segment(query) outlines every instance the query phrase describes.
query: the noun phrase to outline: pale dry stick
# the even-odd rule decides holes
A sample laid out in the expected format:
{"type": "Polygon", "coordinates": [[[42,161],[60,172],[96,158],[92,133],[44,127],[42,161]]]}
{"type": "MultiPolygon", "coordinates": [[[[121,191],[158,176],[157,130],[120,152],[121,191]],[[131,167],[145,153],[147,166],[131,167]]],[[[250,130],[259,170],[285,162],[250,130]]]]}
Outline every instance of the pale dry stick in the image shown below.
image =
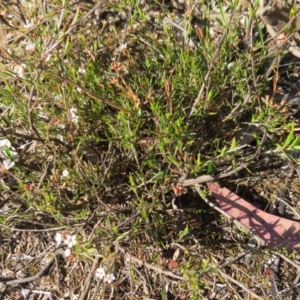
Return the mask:
{"type": "Polygon", "coordinates": [[[298,272],[296,277],[294,281],[294,285],[298,284],[300,279],[300,273],[298,272]]]}
{"type": "MultiPolygon", "coordinates": [[[[144,268],[144,273],[146,277],[145,280],[146,278],[146,282],[151,290],[150,294],[153,294],[154,289],[151,284],[151,280],[150,280],[147,268],[144,268]]],[[[169,280],[172,281],[173,284],[177,283],[177,280],[175,283],[175,280],[169,280]]]]}
{"type": "Polygon", "coordinates": [[[293,284],[292,288],[293,286],[292,294],[290,299],[296,299],[296,294],[295,296],[296,291],[294,287],[298,285],[299,283],[300,277],[300,273],[298,272],[296,277],[293,283],[293,284]]]}
{"type": "MultiPolygon", "coordinates": [[[[239,259],[246,255],[252,251],[247,251],[245,250],[235,258],[234,259],[224,263],[220,265],[216,260],[216,259],[212,257],[212,258],[216,263],[216,265],[214,266],[218,271],[223,268],[233,263],[239,259]]],[[[172,245],[176,245],[178,246],[185,251],[185,248],[180,245],[176,244],[177,243],[172,243],[172,245]]],[[[209,200],[209,204],[207,201],[208,204],[214,208],[215,208],[219,211],[216,207],[213,206],[209,200]]],[[[194,255],[199,256],[199,254],[195,254],[191,253],[194,255]]],[[[204,275],[207,271],[203,273],[204,275]]],[[[223,214],[226,215],[226,213],[223,214]]],[[[222,211],[221,213],[223,213],[222,211]]],[[[246,275],[248,275],[247,273],[246,275]]]]}
{"type": "Polygon", "coordinates": [[[182,182],[182,186],[189,186],[212,181],[222,178],[228,177],[235,174],[239,171],[245,168],[250,165],[250,163],[246,163],[246,164],[236,167],[237,168],[233,170],[228,172],[222,173],[218,175],[214,176],[208,175],[203,175],[193,179],[186,179],[182,182]]]}
{"type": "Polygon", "coordinates": [[[34,107],[34,105],[32,108],[32,102],[33,96],[35,89],[35,83],[39,77],[41,75],[37,72],[36,76],[35,77],[32,81],[34,82],[34,84],[31,88],[27,104],[28,116],[28,120],[30,128],[30,129],[34,131],[37,137],[41,139],[40,135],[39,134],[32,121],[32,116],[31,112],[33,111],[34,107]]]}
{"type": "Polygon", "coordinates": [[[286,201],[282,198],[277,196],[274,197],[281,202],[282,202],[292,210],[296,216],[300,218],[300,216],[298,212],[286,201]]]}
{"type": "Polygon", "coordinates": [[[5,42],[6,38],[3,28],[2,30],[1,18],[0,16],[0,34],[1,34],[0,39],[1,41],[3,39],[5,42]]]}
{"type": "Polygon", "coordinates": [[[277,251],[276,251],[273,253],[279,256],[287,262],[296,268],[299,273],[300,271],[300,264],[299,264],[294,261],[293,261],[281,253],[277,251]]]}
{"type": "Polygon", "coordinates": [[[111,290],[111,292],[109,300],[115,299],[113,297],[114,288],[112,285],[111,290]]]}
{"type": "Polygon", "coordinates": [[[99,258],[104,256],[100,255],[97,255],[95,259],[90,272],[88,276],[85,281],[83,290],[80,296],[79,300],[86,300],[88,295],[89,289],[90,291],[90,286],[92,282],[94,275],[94,273],[97,267],[99,262],[99,258]]]}
{"type": "MultiPolygon", "coordinates": [[[[233,264],[232,267],[233,268],[232,273],[235,273],[235,270],[239,272],[245,277],[243,278],[248,277],[252,282],[252,286],[260,286],[261,283],[262,282],[259,282],[249,274],[249,270],[243,270],[243,268],[239,268],[238,265],[233,264]]],[[[260,299],[268,299],[268,297],[266,292],[261,286],[260,289],[260,290],[263,294],[263,298],[262,295],[260,299]]]]}
{"type": "Polygon", "coordinates": [[[62,275],[61,273],[60,275],[60,271],[59,260],[57,258],[57,256],[55,256],[55,260],[56,274],[56,285],[60,290],[61,286],[62,288],[60,279],[62,275]]]}
{"type": "Polygon", "coordinates": [[[95,300],[96,297],[101,284],[102,280],[99,278],[97,283],[93,297],[92,296],[91,300],[95,300]]]}
{"type": "Polygon", "coordinates": [[[103,220],[101,217],[95,225],[94,225],[92,230],[87,240],[92,240],[92,235],[93,237],[94,232],[100,223],[104,221],[103,220]]]}
{"type": "MultiPolygon", "coordinates": [[[[146,279],[144,275],[133,265],[132,266],[132,267],[137,274],[139,275],[140,281],[142,281],[141,279],[143,279],[143,286],[144,292],[145,290],[147,295],[148,294],[149,296],[149,291],[147,286],[147,282],[149,284],[146,279]]],[[[138,289],[137,287],[136,289],[138,289]]]]}
{"type": "MultiPolygon", "coordinates": [[[[56,231],[60,231],[66,229],[66,227],[70,225],[67,225],[58,227],[54,227],[42,229],[24,229],[6,226],[7,225],[0,224],[0,228],[1,227],[11,230],[9,231],[26,232],[41,232],[56,231]]],[[[76,224],[72,224],[73,227],[80,227],[89,223],[91,218],[87,218],[89,219],[81,223],[76,224]]],[[[6,222],[9,218],[16,219],[12,217],[14,216],[9,216],[5,214],[0,214],[0,216],[6,218],[6,222]]],[[[37,222],[31,222],[32,224],[41,225],[45,226],[46,224],[41,223],[37,222]]],[[[16,220],[19,221],[25,221],[20,218],[16,220]]],[[[105,230],[103,227],[102,230],[105,230]]],[[[94,213],[92,216],[93,217],[94,213]]]]}
{"type": "Polygon", "coordinates": [[[129,255],[129,260],[128,258],[129,262],[129,275],[130,291],[130,296],[131,300],[133,300],[133,293],[134,291],[132,279],[131,270],[130,271],[132,263],[131,262],[132,255],[129,255]]]}
{"type": "Polygon", "coordinates": [[[156,51],[161,55],[163,55],[159,50],[158,48],[153,45],[151,45],[148,41],[143,38],[139,36],[137,38],[142,42],[151,48],[156,51]]]}
{"type": "Polygon", "coordinates": [[[147,187],[145,186],[150,183],[154,180],[154,179],[160,175],[162,174],[159,173],[157,174],[145,182],[142,183],[135,188],[141,188],[143,186],[147,187]]]}
{"type": "Polygon", "coordinates": [[[237,285],[252,296],[253,298],[257,299],[261,298],[259,296],[252,291],[236,280],[219,269],[216,270],[225,278],[237,285]]]}
{"type": "Polygon", "coordinates": [[[66,3],[64,3],[64,5],[62,7],[60,16],[57,26],[57,30],[60,30],[63,20],[63,17],[65,13],[66,7],[66,3]]]}
{"type": "MultiPolygon", "coordinates": [[[[223,279],[224,279],[226,283],[225,286],[227,285],[233,292],[237,298],[237,299],[242,300],[244,299],[242,298],[241,297],[238,293],[237,294],[236,288],[233,287],[231,283],[227,278],[223,277],[223,279]]],[[[221,299],[226,299],[228,297],[228,293],[227,293],[224,298],[221,299]]]]}
{"type": "MultiPolygon", "coordinates": [[[[285,289],[278,292],[278,295],[280,295],[284,293],[288,292],[294,289],[295,289],[295,288],[300,286],[300,283],[297,284],[285,289]]],[[[292,299],[294,299],[293,297],[292,299]]]]}
{"type": "Polygon", "coordinates": [[[161,273],[160,275],[160,279],[162,287],[161,291],[162,299],[163,300],[168,300],[167,294],[168,290],[168,284],[166,284],[166,283],[163,276],[162,275],[161,273]]]}
{"type": "Polygon", "coordinates": [[[116,242],[115,244],[116,248],[117,249],[121,251],[124,255],[133,261],[150,269],[154,271],[160,273],[158,274],[163,274],[170,277],[175,278],[179,280],[187,280],[182,276],[180,276],[173,273],[169,271],[166,271],[159,267],[155,266],[133,256],[128,253],[116,242]]]}
{"type": "Polygon", "coordinates": [[[140,215],[140,212],[138,212],[133,215],[127,218],[126,219],[126,220],[121,223],[115,227],[120,228],[121,228],[125,226],[126,224],[130,222],[138,216],[140,215]]]}
{"type": "MultiPolygon", "coordinates": [[[[52,292],[47,291],[37,290],[22,289],[22,293],[28,296],[28,295],[32,293],[33,294],[37,294],[46,295],[49,297],[46,299],[50,299],[48,298],[52,299],[52,292]]],[[[28,298],[23,298],[26,299],[28,298]]]]}
{"type": "Polygon", "coordinates": [[[36,189],[39,190],[43,182],[47,175],[50,168],[49,169],[50,165],[50,162],[46,167],[43,172],[40,180],[38,184],[36,189]]]}
{"type": "Polygon", "coordinates": [[[216,50],[214,55],[209,65],[209,68],[204,78],[204,82],[203,82],[199,92],[196,99],[195,100],[190,113],[189,116],[191,116],[194,112],[198,103],[200,100],[204,91],[207,82],[211,73],[214,68],[214,65],[216,61],[219,54],[220,50],[225,38],[228,33],[232,20],[234,12],[233,11],[229,20],[225,31],[219,40],[217,44],[216,50]]]}
{"type": "Polygon", "coordinates": [[[244,257],[252,251],[250,250],[246,251],[246,250],[242,252],[232,259],[218,266],[218,268],[223,268],[227,266],[231,265],[235,262],[236,262],[242,258],[244,257]]]}
{"type": "MultiPolygon", "coordinates": [[[[227,152],[226,150],[226,154],[233,153],[245,148],[249,147],[249,145],[245,144],[240,146],[239,146],[232,149],[229,149],[227,152]]],[[[216,159],[221,157],[223,156],[219,155],[214,158],[216,159]]]]}
{"type": "Polygon", "coordinates": [[[298,47],[294,46],[289,46],[288,49],[293,55],[299,58],[300,58],[300,51],[298,47]]]}
{"type": "Polygon", "coordinates": [[[2,227],[10,230],[11,231],[28,232],[40,232],[57,231],[63,230],[68,226],[63,226],[54,228],[38,229],[22,229],[14,228],[14,227],[12,228],[8,226],[1,224],[0,223],[0,227],[2,227]]]}
{"type": "MultiPolygon", "coordinates": [[[[229,118],[233,117],[235,112],[240,108],[241,105],[242,107],[242,103],[238,103],[230,112],[222,121],[222,123],[225,123],[229,118]]],[[[244,101],[245,103],[245,100],[244,101]]]]}

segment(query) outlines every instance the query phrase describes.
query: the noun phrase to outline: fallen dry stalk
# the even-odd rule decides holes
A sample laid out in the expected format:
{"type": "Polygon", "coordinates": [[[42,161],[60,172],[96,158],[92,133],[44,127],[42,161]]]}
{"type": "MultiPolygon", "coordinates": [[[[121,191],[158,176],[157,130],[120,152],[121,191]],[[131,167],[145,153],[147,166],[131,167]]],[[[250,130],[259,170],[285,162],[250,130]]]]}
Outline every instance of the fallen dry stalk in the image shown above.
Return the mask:
{"type": "Polygon", "coordinates": [[[126,252],[125,249],[124,249],[116,243],[115,245],[118,250],[119,250],[127,257],[132,261],[133,261],[141,265],[143,265],[149,269],[150,269],[161,274],[177,279],[182,280],[187,280],[182,276],[180,276],[173,273],[169,271],[166,271],[161,268],[148,263],[140,259],[139,259],[132,255],[126,252]]]}
{"type": "Polygon", "coordinates": [[[12,280],[4,281],[2,282],[6,285],[15,285],[29,282],[34,281],[46,275],[46,274],[49,270],[55,261],[55,260],[58,255],[62,255],[58,252],[52,257],[48,263],[41,271],[36,274],[35,275],[23,278],[14,279],[12,280]]]}
{"type": "Polygon", "coordinates": [[[225,278],[242,288],[244,290],[251,295],[251,297],[258,299],[260,298],[259,296],[250,290],[242,284],[230,276],[228,275],[224,272],[219,269],[216,270],[225,278]]]}

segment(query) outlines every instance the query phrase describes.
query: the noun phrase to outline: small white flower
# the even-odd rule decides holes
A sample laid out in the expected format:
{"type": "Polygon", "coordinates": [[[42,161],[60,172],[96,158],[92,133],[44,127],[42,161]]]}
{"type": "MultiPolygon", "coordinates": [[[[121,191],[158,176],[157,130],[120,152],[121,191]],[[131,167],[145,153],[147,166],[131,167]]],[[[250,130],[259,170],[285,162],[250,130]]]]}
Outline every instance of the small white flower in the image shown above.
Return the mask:
{"type": "Polygon", "coordinates": [[[23,6],[27,9],[29,9],[34,8],[34,4],[29,2],[28,0],[22,0],[20,1],[22,5],[23,6]]]}
{"type": "Polygon", "coordinates": [[[58,101],[62,100],[62,96],[60,93],[58,96],[57,94],[54,98],[54,101],[58,101]]]}
{"type": "Polygon", "coordinates": [[[21,291],[20,292],[22,296],[26,299],[29,294],[29,291],[25,289],[21,288],[21,291]]]}
{"type": "Polygon", "coordinates": [[[69,299],[72,300],[77,300],[79,299],[79,295],[74,294],[69,292],[68,292],[64,294],[63,298],[58,299],[61,300],[69,299]]]}
{"type": "Polygon", "coordinates": [[[4,148],[6,145],[9,149],[11,146],[11,142],[7,139],[3,138],[5,139],[1,139],[0,142],[0,148],[4,148]]]}
{"type": "Polygon", "coordinates": [[[127,43],[124,44],[122,43],[117,50],[117,51],[121,52],[123,50],[127,48],[127,43]]]}
{"type": "MultiPolygon", "coordinates": [[[[67,246],[68,249],[72,248],[77,242],[76,241],[76,235],[70,235],[65,232],[59,233],[58,231],[55,236],[55,240],[57,244],[57,248],[63,241],[63,244],[67,246]]],[[[66,256],[69,256],[68,251],[67,252],[66,256]]]]}
{"type": "MultiPolygon", "coordinates": [[[[64,142],[64,136],[59,134],[56,136],[57,138],[58,139],[63,142],[64,142]]],[[[65,128],[65,126],[62,127],[61,125],[61,128],[65,128]]]]}
{"type": "Polygon", "coordinates": [[[35,49],[35,44],[30,42],[30,43],[27,44],[25,48],[26,51],[33,52],[35,49]]]}
{"type": "Polygon", "coordinates": [[[97,268],[95,273],[95,277],[101,280],[104,278],[105,274],[105,272],[103,268],[102,267],[98,267],[100,268],[97,268]]]}
{"type": "Polygon", "coordinates": [[[46,59],[45,57],[45,62],[48,62],[51,58],[52,55],[51,54],[47,54],[46,59]]]}
{"type": "Polygon", "coordinates": [[[12,161],[9,159],[5,159],[7,160],[3,160],[2,165],[5,170],[8,170],[12,168],[15,164],[16,163],[12,161]]]}
{"type": "Polygon", "coordinates": [[[25,64],[21,64],[21,65],[16,66],[14,69],[20,78],[24,78],[25,74],[25,69],[26,65],[25,64]]]}
{"type": "Polygon", "coordinates": [[[86,70],[85,69],[80,67],[78,70],[78,74],[79,73],[84,75],[86,72],[86,70]]]}
{"type": "Polygon", "coordinates": [[[26,24],[24,24],[24,28],[30,28],[34,26],[35,25],[31,22],[27,20],[26,19],[26,24]]]}
{"type": "Polygon", "coordinates": [[[68,248],[72,248],[77,242],[76,241],[76,235],[67,235],[65,241],[64,239],[64,244],[66,244],[68,248]]]}
{"type": "Polygon", "coordinates": [[[13,157],[17,157],[18,155],[18,153],[16,152],[14,147],[12,147],[11,142],[7,139],[0,139],[0,153],[2,157],[6,157],[7,159],[7,154],[5,152],[5,147],[6,147],[10,149],[10,153],[13,157]]]}
{"type": "Polygon", "coordinates": [[[76,124],[78,123],[78,120],[77,109],[73,107],[71,109],[70,107],[71,121],[76,124]]]}
{"type": "Polygon", "coordinates": [[[64,253],[65,257],[69,257],[71,253],[71,251],[68,247],[65,251],[64,249],[64,253]]]}
{"type": "Polygon", "coordinates": [[[55,240],[57,244],[56,246],[58,247],[61,243],[62,241],[62,234],[58,232],[57,232],[55,236],[55,240]]]}
{"type": "Polygon", "coordinates": [[[78,87],[76,89],[78,93],[81,93],[82,91],[82,89],[78,87]]]}
{"type": "Polygon", "coordinates": [[[64,169],[61,176],[64,177],[68,177],[69,175],[69,171],[65,169],[65,171],[64,169]]]}
{"type": "Polygon", "coordinates": [[[109,284],[113,282],[116,278],[115,278],[114,274],[110,274],[106,275],[103,281],[104,283],[108,283],[109,284]]]}

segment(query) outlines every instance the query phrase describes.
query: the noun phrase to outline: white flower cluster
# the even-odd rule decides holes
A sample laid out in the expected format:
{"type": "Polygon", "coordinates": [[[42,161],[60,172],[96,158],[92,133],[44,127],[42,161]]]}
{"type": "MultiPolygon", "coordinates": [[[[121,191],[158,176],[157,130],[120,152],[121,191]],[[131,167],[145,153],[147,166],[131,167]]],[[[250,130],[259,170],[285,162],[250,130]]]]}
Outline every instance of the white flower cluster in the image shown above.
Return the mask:
{"type": "Polygon", "coordinates": [[[116,279],[114,275],[114,274],[110,273],[112,274],[106,274],[104,269],[102,267],[98,267],[100,268],[97,268],[95,273],[95,277],[99,279],[99,280],[103,280],[104,283],[108,283],[108,284],[112,283],[116,279]]]}
{"type": "Polygon", "coordinates": [[[7,171],[12,168],[15,164],[15,162],[9,159],[4,159],[6,160],[3,160],[2,164],[2,168],[7,171]]]}
{"type": "MultiPolygon", "coordinates": [[[[5,159],[7,159],[6,165],[10,165],[10,163],[8,163],[12,160],[8,157],[7,153],[7,149],[12,157],[12,158],[16,158],[18,155],[15,148],[12,145],[9,139],[3,138],[5,139],[0,139],[0,156],[5,159]]],[[[21,147],[18,149],[21,149],[22,145],[21,147]]],[[[6,109],[8,109],[7,107],[6,109]]]]}
{"type": "Polygon", "coordinates": [[[55,240],[57,244],[57,247],[62,243],[67,246],[67,248],[64,252],[65,256],[68,257],[71,253],[71,248],[77,243],[76,240],[76,235],[69,235],[68,233],[64,232],[63,233],[57,232],[55,236],[55,240]]]}
{"type": "Polygon", "coordinates": [[[71,122],[75,124],[79,123],[78,122],[78,118],[79,118],[77,114],[77,108],[73,107],[72,106],[69,110],[71,117],[71,122]]]}
{"type": "Polygon", "coordinates": [[[66,168],[65,171],[64,169],[61,175],[62,179],[64,177],[68,177],[69,176],[69,172],[66,168]]]}

